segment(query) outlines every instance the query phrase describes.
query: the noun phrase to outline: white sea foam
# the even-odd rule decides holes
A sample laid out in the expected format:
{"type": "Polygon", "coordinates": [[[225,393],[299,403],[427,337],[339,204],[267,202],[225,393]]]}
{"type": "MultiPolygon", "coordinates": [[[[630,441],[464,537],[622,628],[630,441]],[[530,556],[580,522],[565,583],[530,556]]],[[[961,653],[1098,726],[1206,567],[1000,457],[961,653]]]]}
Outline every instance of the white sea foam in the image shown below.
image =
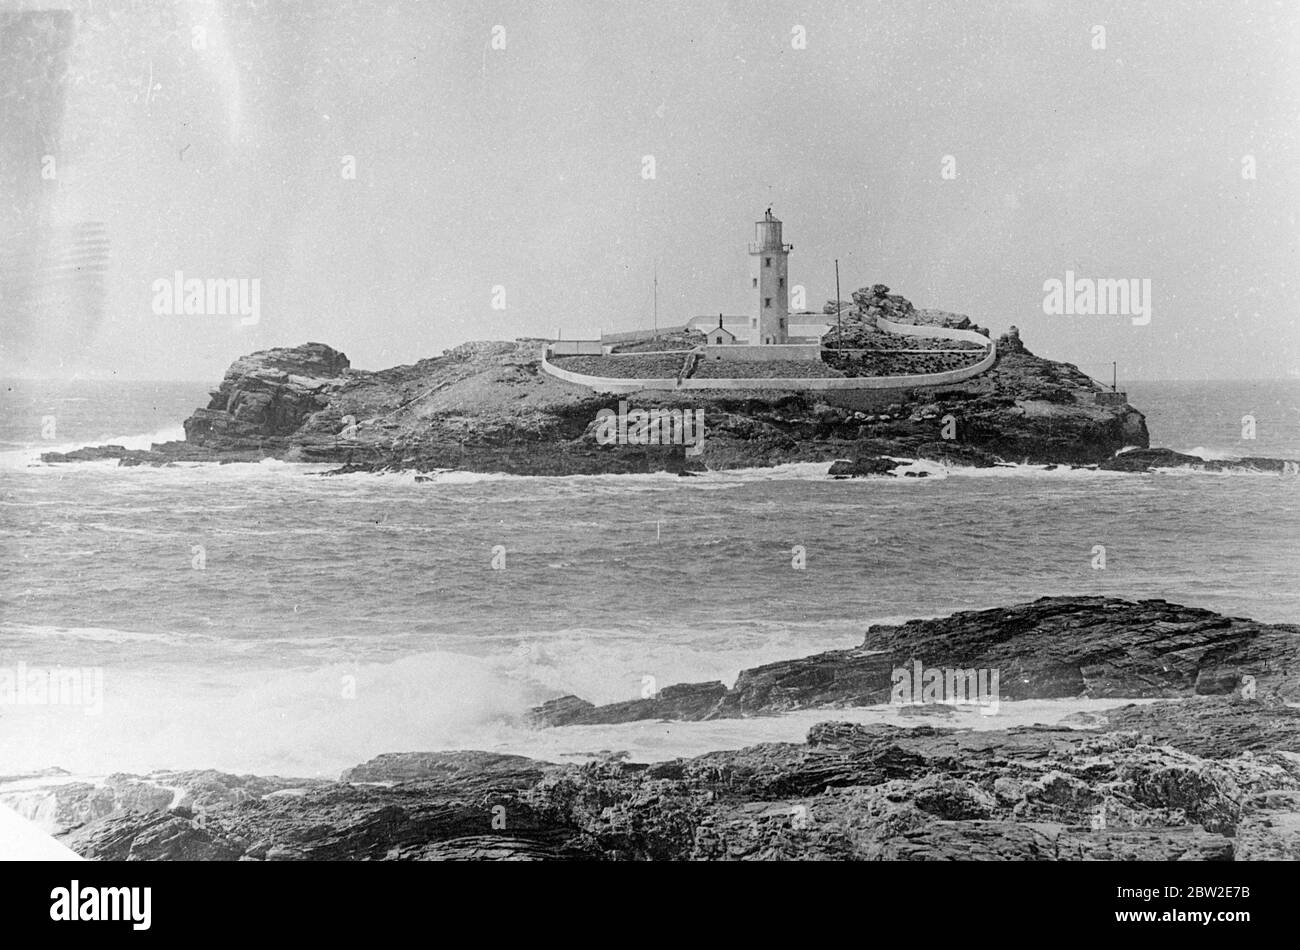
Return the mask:
{"type": "MultiPolygon", "coordinates": [[[[941,719],[901,715],[896,705],[794,711],[774,716],[692,722],[646,720],[606,725],[533,728],[519,717],[529,703],[523,690],[502,691],[499,683],[481,680],[482,670],[462,659],[433,655],[388,666],[325,670],[269,682],[262,692],[248,687],[215,701],[207,712],[224,717],[220,730],[199,720],[186,705],[155,717],[139,716],[126,728],[99,731],[94,738],[112,744],[97,755],[85,753],[86,734],[67,740],[67,728],[51,735],[46,753],[69,766],[67,774],[35,774],[0,786],[0,800],[49,831],[62,826],[53,789],[77,781],[101,786],[110,771],[148,775],[186,767],[328,779],[383,752],[483,750],[575,765],[619,752],[632,762],[655,762],[766,743],[803,743],[812,725],[831,721],[913,727],[929,725],[983,731],[1038,724],[1086,728],[1074,714],[1097,714],[1128,703],[1146,704],[1158,700],[1078,699],[1002,701],[995,716],[961,705],[941,719]],[[356,700],[331,700],[342,676],[357,675],[356,700]]],[[[0,756],[20,752],[12,771],[23,772],[24,750],[0,736],[0,756]]],[[[179,790],[160,774],[158,784],[173,791],[173,807],[180,799],[179,790]]],[[[156,690],[149,698],[160,701],[175,697],[156,690]]],[[[285,789],[275,796],[302,795],[302,789],[285,789]]],[[[207,700],[201,695],[182,697],[191,702],[207,700]]]]}
{"type": "Polygon", "coordinates": [[[16,622],[0,622],[0,637],[27,637],[38,641],[49,638],[64,638],[94,642],[115,643],[138,642],[178,642],[168,634],[125,631],[111,628],[97,627],[71,627],[20,623],[16,622]]]}
{"type": "Polygon", "coordinates": [[[341,769],[384,751],[449,748],[495,723],[515,721],[541,694],[497,675],[483,661],[455,654],[429,653],[386,663],[333,664],[310,670],[254,670],[217,676],[197,663],[191,670],[171,667],[167,676],[107,667],[104,677],[104,714],[98,717],[70,716],[61,707],[6,707],[7,730],[0,736],[0,759],[9,771],[21,773],[56,763],[78,774],[129,771],[139,774],[163,768],[199,768],[332,777],[341,769]]]}
{"type": "Polygon", "coordinates": [[[1184,454],[1194,455],[1207,460],[1236,460],[1242,457],[1241,453],[1237,451],[1222,449],[1213,449],[1202,446],[1198,446],[1188,450],[1184,454]]]}
{"type": "MultiPolygon", "coordinates": [[[[500,729],[493,735],[479,735],[477,747],[504,753],[521,754],[556,762],[582,762],[600,758],[606,750],[625,752],[631,762],[652,762],[771,742],[803,743],[811,726],[832,721],[866,724],[885,724],[907,728],[925,725],[986,731],[1038,724],[1055,725],[1075,713],[1097,713],[1130,703],[1145,704],[1158,700],[1074,699],[1001,701],[997,715],[986,715],[973,707],[952,706],[955,715],[936,720],[921,716],[903,717],[896,706],[886,704],[866,707],[801,710],[775,716],[711,720],[703,722],[644,721],[596,726],[569,726],[531,731],[500,729]]],[[[1074,722],[1064,725],[1080,728],[1074,722]]]]}
{"type": "MultiPolygon", "coordinates": [[[[638,762],[652,762],[769,742],[803,743],[811,726],[830,721],[910,727],[928,725],[983,731],[1037,724],[1081,727],[1078,720],[1061,722],[1076,713],[1097,713],[1129,703],[1155,702],[1117,698],[1002,701],[994,716],[960,705],[942,719],[901,715],[896,705],[800,710],[772,716],[690,722],[646,720],[604,725],[537,728],[526,725],[522,715],[538,698],[508,687],[465,659],[431,654],[383,667],[338,667],[279,678],[219,695],[156,689],[149,696],[158,703],[175,702],[171,707],[135,703],[125,716],[97,720],[69,718],[45,736],[44,757],[62,762],[71,774],[27,779],[0,789],[8,801],[22,800],[29,817],[39,820],[44,788],[77,780],[99,781],[108,772],[148,773],[171,769],[215,768],[221,771],[335,779],[343,770],[387,751],[487,750],[556,762],[586,762],[615,750],[638,762]],[[339,699],[342,677],[356,675],[356,699],[339,699]]],[[[0,736],[0,754],[16,773],[32,767],[33,749],[0,736]]]]}
{"type": "MultiPolygon", "coordinates": [[[[146,450],[156,443],[185,440],[185,433],[182,424],[173,424],[152,432],[127,435],[115,435],[107,434],[79,439],[74,442],[49,442],[30,443],[19,449],[13,449],[0,452],[0,469],[21,468],[40,464],[40,455],[47,453],[66,453],[90,446],[118,445],[130,450],[146,450]]],[[[108,465],[115,467],[116,461],[109,461],[108,465]]]]}
{"type": "MultiPolygon", "coordinates": [[[[409,469],[378,473],[360,472],[331,476],[330,482],[345,485],[420,485],[428,489],[471,487],[489,483],[546,484],[570,485],[583,492],[612,489],[621,494],[640,494],[678,486],[697,491],[717,491],[759,482],[830,480],[830,462],[797,462],[768,466],[703,471],[688,479],[671,472],[539,476],[443,469],[426,472],[409,469]]],[[[90,445],[122,445],[129,449],[148,449],[152,443],[184,439],[182,427],[172,427],[152,433],[123,437],[105,436],[75,443],[31,445],[23,449],[0,452],[0,469],[24,468],[62,474],[71,471],[113,470],[129,477],[152,477],[170,481],[226,481],[324,474],[337,466],[333,463],[299,463],[267,458],[256,462],[180,462],[164,467],[142,466],[122,468],[113,459],[67,464],[40,465],[39,456],[46,452],[68,452],[90,445]]],[[[1002,463],[988,468],[887,455],[898,462],[894,477],[910,483],[958,477],[1098,478],[1125,477],[1128,473],[1107,472],[1094,467],[1035,463],[1002,463]]],[[[1241,454],[1198,446],[1185,453],[1208,459],[1237,459],[1241,454]]],[[[1117,455],[1136,450],[1137,446],[1126,446],[1117,455]]],[[[876,484],[880,479],[864,479],[864,484],[876,484]]]]}
{"type": "Polygon", "coordinates": [[[187,663],[134,660],[135,652],[116,654],[104,671],[104,715],[72,717],[57,708],[14,707],[4,710],[8,727],[0,738],[0,759],[11,773],[57,765],[78,773],[193,768],[326,777],[385,751],[491,747],[505,740],[523,748],[531,731],[522,724],[527,709],[557,695],[573,693],[600,704],[641,697],[647,688],[719,679],[730,686],[742,668],[860,643],[863,624],[849,624],[834,632],[814,623],[797,629],[774,623],[737,633],[673,630],[651,639],[583,628],[510,638],[475,638],[487,657],[440,650],[385,660],[376,656],[376,643],[357,637],[287,637],[243,642],[198,634],[152,634],[103,628],[7,624],[0,636],[35,644],[63,641],[62,650],[79,649],[76,643],[126,647],[137,645],[183,649],[187,663]]]}
{"type": "Polygon", "coordinates": [[[102,436],[88,444],[121,445],[125,448],[133,450],[147,450],[154,444],[176,441],[183,441],[186,437],[183,425],[177,424],[160,429],[154,432],[127,436],[102,436]]]}

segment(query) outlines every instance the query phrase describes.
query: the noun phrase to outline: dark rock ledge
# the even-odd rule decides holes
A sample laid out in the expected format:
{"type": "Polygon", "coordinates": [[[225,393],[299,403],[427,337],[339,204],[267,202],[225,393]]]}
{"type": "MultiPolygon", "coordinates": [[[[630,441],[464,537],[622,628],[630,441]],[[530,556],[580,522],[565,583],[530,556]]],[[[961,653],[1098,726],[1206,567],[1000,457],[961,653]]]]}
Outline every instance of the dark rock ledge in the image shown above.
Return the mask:
{"type": "Polygon", "coordinates": [[[1293,701],[1300,699],[1300,626],[1261,623],[1158,600],[1133,602],[1115,598],[1062,596],[1001,608],[956,613],[948,617],[871,627],[858,647],[778,662],[742,671],[731,690],[718,682],[667,687],[654,697],[597,707],[576,697],[561,697],[532,711],[537,725],[599,724],[648,719],[702,720],[772,714],[799,709],[863,706],[890,702],[893,670],[920,660],[925,667],[999,670],[999,693],[1002,700],[1057,698],[1164,698],[1240,693],[1244,676],[1253,677],[1255,690],[1293,701]]]}

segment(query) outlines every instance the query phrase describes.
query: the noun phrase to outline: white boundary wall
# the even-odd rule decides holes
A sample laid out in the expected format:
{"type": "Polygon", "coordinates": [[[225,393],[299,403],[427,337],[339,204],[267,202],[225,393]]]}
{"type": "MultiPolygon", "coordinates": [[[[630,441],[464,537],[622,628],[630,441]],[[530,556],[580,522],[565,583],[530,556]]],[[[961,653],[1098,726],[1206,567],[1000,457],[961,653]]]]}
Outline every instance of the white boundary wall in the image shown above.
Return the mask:
{"type": "Polygon", "coordinates": [[[675,380],[663,379],[632,379],[608,377],[599,377],[576,373],[559,368],[549,362],[548,353],[544,350],[541,364],[544,371],[562,380],[589,388],[597,392],[623,393],[652,388],[651,383],[668,383],[667,388],[675,388],[675,380]]]}
{"type": "MultiPolygon", "coordinates": [[[[671,378],[635,379],[590,376],[560,369],[549,362],[549,347],[542,352],[542,369],[557,378],[586,387],[598,392],[625,393],[641,390],[677,391],[698,390],[797,390],[820,391],[897,389],[941,385],[960,381],[982,374],[996,361],[996,345],[990,338],[973,331],[895,323],[877,318],[885,330],[905,335],[961,340],[986,344],[989,352],[980,360],[970,366],[938,373],[888,377],[828,377],[679,379],[671,378]]],[[[717,346],[716,351],[730,348],[717,346]]]]}

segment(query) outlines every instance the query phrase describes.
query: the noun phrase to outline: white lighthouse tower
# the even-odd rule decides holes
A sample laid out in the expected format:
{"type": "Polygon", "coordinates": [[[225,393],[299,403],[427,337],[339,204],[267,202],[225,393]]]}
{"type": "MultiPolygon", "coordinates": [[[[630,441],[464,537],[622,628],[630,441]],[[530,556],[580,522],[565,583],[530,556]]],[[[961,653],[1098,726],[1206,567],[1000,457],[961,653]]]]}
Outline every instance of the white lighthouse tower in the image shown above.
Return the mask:
{"type": "Polygon", "coordinates": [[[757,318],[751,318],[751,344],[783,344],[788,342],[788,257],[793,245],[782,244],[782,222],[774,217],[769,206],[763,219],[756,223],[756,241],[748,246],[751,259],[751,292],[757,296],[757,318]]]}

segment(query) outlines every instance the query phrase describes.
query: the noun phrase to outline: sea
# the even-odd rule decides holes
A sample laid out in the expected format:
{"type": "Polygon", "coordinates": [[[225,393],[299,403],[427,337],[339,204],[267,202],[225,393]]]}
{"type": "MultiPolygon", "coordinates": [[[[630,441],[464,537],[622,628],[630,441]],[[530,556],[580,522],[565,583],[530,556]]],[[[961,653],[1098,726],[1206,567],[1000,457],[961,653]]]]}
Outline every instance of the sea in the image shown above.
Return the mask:
{"type": "MultiPolygon", "coordinates": [[[[183,437],[181,421],[209,398],[203,383],[7,381],[0,385],[0,684],[37,671],[78,670],[85,688],[67,704],[0,703],[0,776],[60,768],[77,777],[189,768],[326,778],[383,752],[486,748],[566,762],[616,752],[647,761],[770,740],[798,741],[826,711],[711,723],[647,723],[537,730],[522,719],[532,705],[568,693],[599,703],[638,698],[674,682],[733,681],[742,668],[860,643],[867,626],[1066,594],[1159,598],[1268,622],[1300,622],[1300,479],[1293,475],[1175,471],[1138,475],[1028,465],[982,470],[923,465],[927,478],[832,480],[824,463],[710,473],[697,478],[651,475],[520,477],[449,471],[419,483],[412,474],[321,476],[328,467],[278,462],[121,468],[114,462],[42,465],[39,453],[107,443],[136,447],[183,437]]],[[[1130,383],[1129,401],[1146,413],[1152,444],[1214,457],[1265,456],[1300,460],[1300,380],[1130,383]]],[[[973,729],[1052,719],[1062,706],[1005,702],[1000,716],[962,715],[973,729]]],[[[896,722],[896,709],[837,710],[833,718],[896,722]]]]}

